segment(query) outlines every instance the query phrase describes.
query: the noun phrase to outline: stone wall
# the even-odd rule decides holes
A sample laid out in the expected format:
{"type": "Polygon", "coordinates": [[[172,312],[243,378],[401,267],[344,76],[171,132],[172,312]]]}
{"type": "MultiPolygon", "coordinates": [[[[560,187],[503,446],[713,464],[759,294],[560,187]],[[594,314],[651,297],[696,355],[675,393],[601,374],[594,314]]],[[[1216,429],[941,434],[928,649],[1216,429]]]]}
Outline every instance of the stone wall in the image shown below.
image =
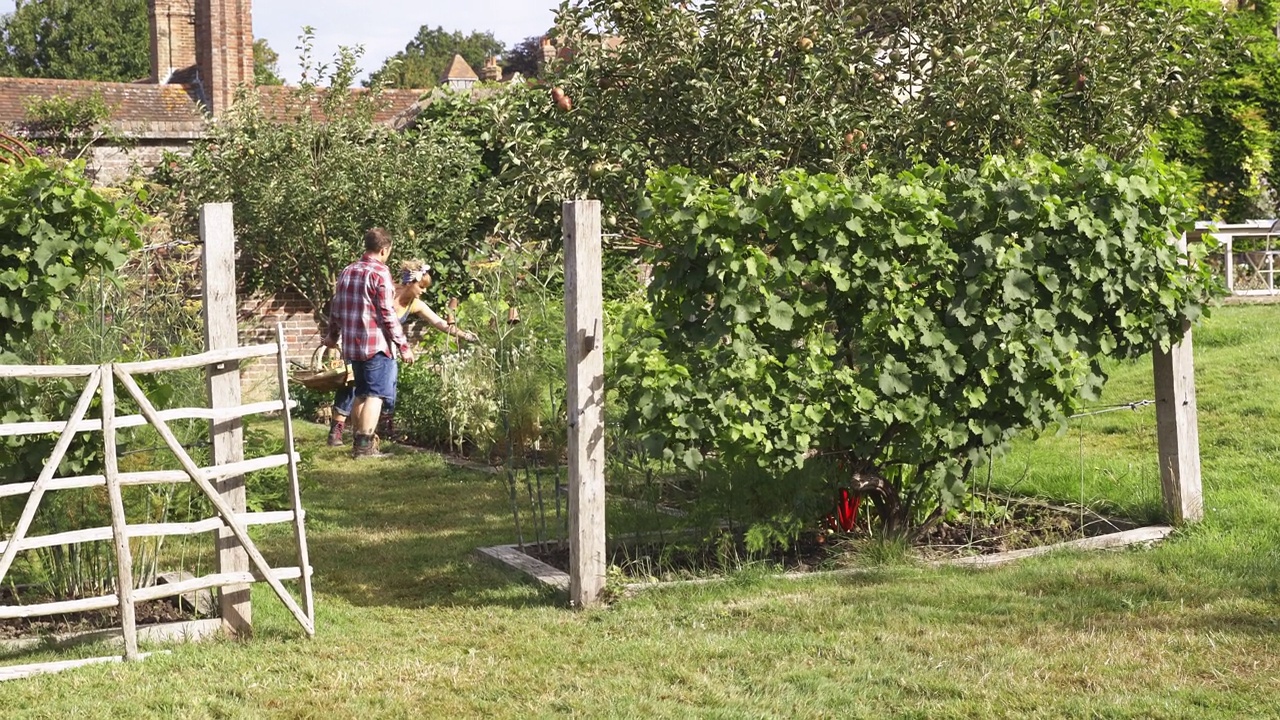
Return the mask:
{"type": "Polygon", "coordinates": [[[175,140],[166,142],[150,142],[124,147],[106,145],[94,147],[87,159],[88,170],[92,172],[96,183],[106,185],[118,184],[135,172],[147,173],[158,167],[167,152],[185,156],[191,152],[191,146],[187,141],[175,140]]]}

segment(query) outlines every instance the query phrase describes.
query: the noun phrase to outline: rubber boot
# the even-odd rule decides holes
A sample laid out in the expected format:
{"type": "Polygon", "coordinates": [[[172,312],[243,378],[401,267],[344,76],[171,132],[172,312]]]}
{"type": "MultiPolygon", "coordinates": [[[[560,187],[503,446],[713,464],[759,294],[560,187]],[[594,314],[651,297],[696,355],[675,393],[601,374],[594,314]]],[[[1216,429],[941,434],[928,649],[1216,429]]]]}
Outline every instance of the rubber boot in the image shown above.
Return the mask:
{"type": "Polygon", "coordinates": [[[330,428],[327,442],[328,446],[335,447],[344,445],[343,435],[345,428],[345,421],[334,421],[330,422],[330,428]]]}

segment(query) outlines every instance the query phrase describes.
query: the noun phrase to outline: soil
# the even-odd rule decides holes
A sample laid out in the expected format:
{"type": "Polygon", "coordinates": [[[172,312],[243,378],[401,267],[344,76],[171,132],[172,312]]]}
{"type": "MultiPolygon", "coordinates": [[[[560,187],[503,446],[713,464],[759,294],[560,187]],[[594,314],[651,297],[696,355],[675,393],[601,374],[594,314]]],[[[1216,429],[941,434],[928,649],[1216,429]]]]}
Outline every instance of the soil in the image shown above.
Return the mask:
{"type": "MultiPolygon", "coordinates": [[[[863,514],[863,525],[850,532],[807,532],[792,547],[762,555],[748,553],[741,536],[724,532],[718,540],[706,541],[697,536],[639,543],[621,537],[618,544],[611,543],[609,562],[630,578],[671,577],[692,577],[719,574],[751,562],[764,562],[792,573],[830,569],[856,562],[860,553],[870,547],[863,514]]],[[[1103,516],[1092,510],[1055,505],[1033,500],[1001,498],[1009,514],[998,522],[974,523],[940,523],[914,542],[911,552],[927,560],[998,553],[1052,544],[1084,537],[1092,537],[1133,529],[1140,524],[1127,520],[1103,516]]],[[[568,573],[569,557],[567,545],[541,548],[530,545],[525,553],[568,573]]]]}
{"type": "MultiPolygon", "coordinates": [[[[120,627],[120,618],[118,606],[108,609],[37,617],[0,620],[0,640],[48,636],[116,628],[120,627]]],[[[197,614],[178,605],[178,597],[135,604],[136,625],[145,625],[187,621],[200,618],[197,614]]],[[[18,605],[10,588],[0,588],[0,605],[18,605]]],[[[21,604],[35,604],[68,598],[41,598],[23,593],[21,604]]]]}

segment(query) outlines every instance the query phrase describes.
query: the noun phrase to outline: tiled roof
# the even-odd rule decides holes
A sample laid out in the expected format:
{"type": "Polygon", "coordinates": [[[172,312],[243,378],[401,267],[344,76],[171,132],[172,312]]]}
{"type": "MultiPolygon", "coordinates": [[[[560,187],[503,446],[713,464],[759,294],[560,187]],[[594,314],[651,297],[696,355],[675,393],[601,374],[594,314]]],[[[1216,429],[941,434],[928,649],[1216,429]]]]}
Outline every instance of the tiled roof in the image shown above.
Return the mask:
{"type": "MultiPolygon", "coordinates": [[[[54,97],[85,98],[99,93],[111,111],[110,122],[116,131],[129,136],[152,139],[189,139],[202,136],[206,119],[199,101],[199,86],[192,84],[109,83],[105,82],[53,79],[0,78],[0,125],[13,125],[27,121],[26,104],[33,97],[54,97]]],[[[376,122],[392,124],[430,90],[384,90],[375,117],[376,122]]],[[[288,119],[298,114],[290,87],[258,87],[261,105],[268,116],[278,120],[288,119]]],[[[312,101],[312,112],[323,120],[318,98],[312,101]]],[[[364,89],[354,89],[352,93],[365,93],[364,89]]],[[[326,90],[317,91],[321,97],[326,90]]]]}
{"type": "MultiPolygon", "coordinates": [[[[274,120],[286,120],[295,117],[301,108],[296,99],[292,88],[277,86],[260,86],[258,90],[261,105],[266,115],[274,120]]],[[[382,92],[374,118],[376,122],[389,124],[418,101],[421,97],[431,90],[401,89],[387,89],[382,92]]],[[[310,103],[310,110],[314,117],[323,120],[324,114],[321,108],[321,100],[327,91],[320,88],[310,103]]],[[[369,91],[363,89],[351,89],[352,94],[357,96],[369,91]]]]}
{"type": "Polygon", "coordinates": [[[460,54],[455,54],[449,65],[441,77],[441,81],[444,82],[451,80],[479,80],[478,76],[460,54]]]}
{"type": "Polygon", "coordinates": [[[159,138],[183,138],[199,136],[204,126],[204,116],[198,101],[198,85],[162,85],[135,83],[117,83],[56,79],[0,78],[0,123],[9,124],[21,123],[27,120],[26,106],[29,98],[69,97],[79,99],[99,94],[111,112],[110,121],[117,131],[126,134],[159,138]]]}

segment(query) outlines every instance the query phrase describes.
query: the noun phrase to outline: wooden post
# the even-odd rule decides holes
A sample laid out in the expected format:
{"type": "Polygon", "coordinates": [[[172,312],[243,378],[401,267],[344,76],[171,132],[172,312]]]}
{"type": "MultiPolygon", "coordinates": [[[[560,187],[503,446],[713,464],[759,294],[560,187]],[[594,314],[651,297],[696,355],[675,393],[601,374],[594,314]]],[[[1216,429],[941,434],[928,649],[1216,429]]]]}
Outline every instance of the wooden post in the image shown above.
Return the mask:
{"type": "MultiPolygon", "coordinates": [[[[205,204],[200,211],[199,231],[203,244],[204,315],[206,351],[238,347],[233,211],[231,203],[205,204]]],[[[219,606],[224,631],[237,636],[247,636],[252,628],[249,584],[221,588],[219,606]]],[[[212,409],[235,407],[241,404],[239,362],[227,362],[209,366],[207,380],[212,409]]],[[[210,421],[213,465],[218,466],[243,460],[243,424],[241,418],[225,421],[210,421]]],[[[249,557],[229,529],[223,527],[216,536],[218,573],[249,571],[249,557]]],[[[240,474],[216,482],[217,491],[235,513],[243,513],[246,509],[244,477],[240,474]]]]}
{"type": "Polygon", "coordinates": [[[1223,241],[1224,249],[1224,257],[1226,268],[1226,278],[1227,288],[1230,293],[1234,294],[1234,269],[1233,236],[1228,235],[1219,238],[1223,241]]]}
{"type": "Polygon", "coordinates": [[[569,496],[570,600],[575,607],[586,607],[598,602],[605,585],[605,493],[604,470],[604,399],[601,252],[601,212],[599,200],[580,200],[563,203],[563,223],[565,254],[565,287],[569,496]]]}
{"type": "Polygon", "coordinates": [[[125,651],[124,659],[130,661],[139,659],[133,591],[132,558],[126,527],[126,518],[119,475],[115,425],[115,396],[113,371],[109,366],[102,369],[101,403],[104,452],[104,472],[111,514],[112,533],[117,569],[117,590],[125,651]]]}
{"type": "Polygon", "coordinates": [[[277,372],[283,411],[285,448],[288,455],[287,469],[290,486],[290,501],[294,516],[294,528],[301,576],[300,580],[302,605],[306,615],[313,625],[308,634],[314,637],[314,626],[315,620],[311,576],[312,570],[310,564],[304,523],[305,515],[301,501],[299,481],[289,394],[286,338],[283,323],[277,323],[277,341],[279,348],[277,359],[277,372]]]}
{"type": "MultiPolygon", "coordinates": [[[[1182,339],[1166,352],[1157,346],[1153,352],[1159,461],[1164,504],[1171,523],[1178,524],[1200,521],[1203,517],[1203,502],[1194,373],[1192,334],[1189,323],[1184,323],[1182,339]]],[[[1185,253],[1187,247],[1185,234],[1179,242],[1179,250],[1185,253]]]]}

